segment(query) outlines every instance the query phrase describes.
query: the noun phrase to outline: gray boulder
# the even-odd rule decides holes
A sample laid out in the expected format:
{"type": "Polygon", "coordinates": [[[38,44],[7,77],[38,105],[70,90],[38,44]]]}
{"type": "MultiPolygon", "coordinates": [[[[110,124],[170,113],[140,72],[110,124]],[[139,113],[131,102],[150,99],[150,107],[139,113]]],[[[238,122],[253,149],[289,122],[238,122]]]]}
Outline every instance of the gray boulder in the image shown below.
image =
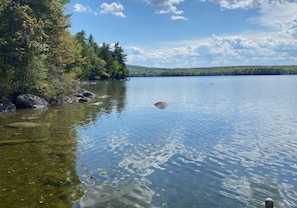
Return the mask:
{"type": "Polygon", "coordinates": [[[95,97],[95,94],[89,91],[85,90],[84,90],[82,94],[83,94],[84,97],[93,98],[95,97]]]}
{"type": "Polygon", "coordinates": [[[76,94],[77,100],[79,102],[89,102],[91,99],[92,98],[96,97],[95,96],[95,94],[87,90],[83,89],[81,93],[76,94]]]}
{"type": "Polygon", "coordinates": [[[12,112],[16,111],[16,106],[7,99],[8,98],[2,97],[0,95],[0,113],[3,112],[12,112]]]}
{"type": "Polygon", "coordinates": [[[159,102],[158,102],[154,104],[157,108],[162,109],[164,109],[168,107],[168,104],[165,102],[161,102],[163,101],[159,102]]]}
{"type": "Polygon", "coordinates": [[[71,95],[67,96],[66,96],[60,99],[59,99],[57,103],[63,103],[61,104],[68,103],[66,104],[74,103],[78,101],[77,96],[71,95]]]}
{"type": "Polygon", "coordinates": [[[18,96],[17,95],[16,102],[16,107],[19,108],[44,108],[48,106],[49,104],[45,99],[35,95],[31,94],[22,94],[18,96]]]}

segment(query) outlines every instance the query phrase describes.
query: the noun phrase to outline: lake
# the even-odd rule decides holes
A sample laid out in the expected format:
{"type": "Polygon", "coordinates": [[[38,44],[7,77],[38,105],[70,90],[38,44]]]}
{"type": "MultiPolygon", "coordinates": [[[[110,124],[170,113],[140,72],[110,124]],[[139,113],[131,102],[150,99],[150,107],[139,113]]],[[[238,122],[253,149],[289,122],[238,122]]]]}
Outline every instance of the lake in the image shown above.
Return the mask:
{"type": "Polygon", "coordinates": [[[55,106],[42,110],[20,110],[15,113],[0,114],[0,207],[69,207],[76,208],[91,207],[160,207],[164,208],[191,207],[233,207],[264,207],[264,200],[268,197],[273,198],[275,207],[297,207],[297,76],[216,76],[206,77],[133,78],[129,81],[114,81],[91,83],[85,87],[98,95],[90,102],[55,106]],[[36,124],[35,126],[13,128],[7,125],[15,122],[28,122],[36,124]],[[153,105],[160,100],[169,104],[166,109],[160,109],[153,105]]]}

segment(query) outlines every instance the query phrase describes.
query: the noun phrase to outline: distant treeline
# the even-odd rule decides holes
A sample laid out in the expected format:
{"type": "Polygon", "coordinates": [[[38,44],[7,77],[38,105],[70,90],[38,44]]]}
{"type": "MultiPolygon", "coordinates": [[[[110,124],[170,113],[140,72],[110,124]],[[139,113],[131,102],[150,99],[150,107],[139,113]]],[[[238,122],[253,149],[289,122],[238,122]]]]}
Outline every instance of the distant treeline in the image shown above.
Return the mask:
{"type": "Polygon", "coordinates": [[[130,73],[130,77],[143,77],[166,76],[210,76],[233,75],[288,75],[297,74],[297,66],[237,66],[221,67],[199,68],[175,68],[171,69],[161,68],[154,68],[134,66],[129,65],[128,68],[130,73]]]}

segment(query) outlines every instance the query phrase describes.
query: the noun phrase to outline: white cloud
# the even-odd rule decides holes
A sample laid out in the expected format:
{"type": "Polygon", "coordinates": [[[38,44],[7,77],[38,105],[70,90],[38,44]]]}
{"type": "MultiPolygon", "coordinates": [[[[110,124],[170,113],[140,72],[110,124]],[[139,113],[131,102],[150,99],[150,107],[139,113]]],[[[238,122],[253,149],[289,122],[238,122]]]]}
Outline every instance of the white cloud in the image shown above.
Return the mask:
{"type": "Polygon", "coordinates": [[[180,3],[185,1],[183,0],[142,0],[145,2],[154,7],[157,14],[163,14],[170,13],[178,15],[182,14],[184,12],[181,10],[177,9],[176,5],[180,4],[180,3]]]}
{"type": "Polygon", "coordinates": [[[98,13],[94,11],[89,7],[82,4],[76,3],[75,3],[73,7],[73,12],[88,12],[94,14],[94,15],[98,15],[98,13]]]}
{"type": "Polygon", "coordinates": [[[111,14],[122,18],[126,17],[123,12],[124,10],[124,8],[122,4],[119,4],[115,2],[114,2],[110,4],[104,3],[102,3],[100,7],[102,10],[99,12],[102,14],[111,14]]]}
{"type": "Polygon", "coordinates": [[[130,53],[136,55],[143,54],[143,51],[140,49],[136,47],[131,47],[130,49],[130,53]]]}
{"type": "MultiPolygon", "coordinates": [[[[246,9],[251,8],[257,8],[258,16],[248,19],[248,23],[260,26],[257,30],[245,31],[238,34],[228,35],[218,34],[204,39],[176,41],[152,44],[148,47],[137,47],[142,52],[138,54],[128,52],[128,59],[131,64],[135,64],[147,66],[162,67],[201,67],[237,65],[280,65],[297,64],[297,2],[292,0],[202,0],[205,1],[211,1],[220,4],[222,8],[229,9],[242,8],[246,9]]],[[[165,2],[169,3],[179,3],[182,1],[156,1],[151,1],[154,4],[165,2]]],[[[183,16],[178,15],[172,15],[171,19],[178,19],[183,16]]]]}
{"type": "MultiPolygon", "coordinates": [[[[221,8],[228,9],[236,9],[240,8],[247,9],[254,8],[259,6],[263,0],[210,0],[208,1],[220,4],[221,8]]],[[[207,0],[203,0],[201,1],[205,1],[207,0]]]]}
{"type": "Polygon", "coordinates": [[[297,15],[295,15],[295,16],[291,21],[287,23],[285,29],[285,33],[294,37],[297,38],[297,15]]]}
{"type": "Polygon", "coordinates": [[[187,20],[189,19],[183,16],[177,15],[173,15],[169,18],[171,18],[171,20],[187,20]]]}
{"type": "Polygon", "coordinates": [[[263,65],[296,64],[297,58],[297,39],[290,37],[280,36],[276,33],[264,33],[253,34],[245,33],[241,35],[227,36],[214,35],[211,37],[205,39],[176,42],[159,43],[149,48],[137,48],[143,52],[138,54],[128,53],[128,59],[131,64],[135,64],[147,66],[162,67],[204,67],[219,66],[242,65],[263,65]]]}
{"type": "MultiPolygon", "coordinates": [[[[227,35],[219,34],[203,39],[166,42],[160,43],[149,43],[149,46],[125,46],[128,54],[128,63],[138,65],[160,67],[204,67],[228,65],[268,65],[291,64],[297,64],[297,4],[296,0],[199,0],[202,1],[207,1],[219,4],[224,9],[255,9],[257,16],[248,19],[248,23],[260,26],[257,30],[251,31],[244,31],[240,33],[232,35],[227,35]]],[[[177,8],[184,0],[141,0],[155,8],[156,13],[161,14],[170,14],[171,20],[188,20],[182,15],[183,11],[177,8]]],[[[110,4],[104,3],[101,4],[101,14],[110,14],[125,18],[123,5],[114,2],[110,4]]],[[[89,7],[76,3],[73,8],[75,12],[91,12],[95,14],[89,7]]]]}
{"type": "Polygon", "coordinates": [[[269,27],[275,30],[292,33],[292,29],[296,31],[297,21],[296,23],[297,17],[297,3],[286,3],[282,4],[279,4],[267,5],[260,8],[259,12],[259,16],[251,18],[248,21],[253,24],[257,24],[265,27],[269,27]]]}
{"type": "Polygon", "coordinates": [[[202,2],[209,1],[211,2],[220,4],[221,7],[225,9],[237,9],[239,8],[244,9],[259,8],[266,5],[274,5],[288,3],[293,3],[297,1],[295,0],[201,0],[202,2]]]}
{"type": "Polygon", "coordinates": [[[73,12],[83,12],[91,10],[90,9],[90,8],[78,3],[75,3],[73,7],[73,12]]]}

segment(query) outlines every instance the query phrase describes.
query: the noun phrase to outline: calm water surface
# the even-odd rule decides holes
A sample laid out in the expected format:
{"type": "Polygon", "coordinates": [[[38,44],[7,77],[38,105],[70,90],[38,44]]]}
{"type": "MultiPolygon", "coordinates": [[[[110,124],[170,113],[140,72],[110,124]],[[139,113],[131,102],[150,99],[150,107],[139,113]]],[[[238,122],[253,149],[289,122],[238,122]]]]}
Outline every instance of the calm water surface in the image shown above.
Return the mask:
{"type": "Polygon", "coordinates": [[[45,111],[20,111],[16,113],[0,115],[0,207],[166,207],[170,208],[183,207],[263,207],[265,198],[270,197],[274,199],[275,207],[297,207],[297,76],[229,76],[219,77],[132,78],[130,82],[102,82],[86,87],[98,95],[91,103],[51,107],[45,111]],[[37,128],[9,128],[5,125],[19,121],[39,123],[37,128]],[[157,109],[153,103],[163,100],[170,105],[164,110],[157,109]]]}

